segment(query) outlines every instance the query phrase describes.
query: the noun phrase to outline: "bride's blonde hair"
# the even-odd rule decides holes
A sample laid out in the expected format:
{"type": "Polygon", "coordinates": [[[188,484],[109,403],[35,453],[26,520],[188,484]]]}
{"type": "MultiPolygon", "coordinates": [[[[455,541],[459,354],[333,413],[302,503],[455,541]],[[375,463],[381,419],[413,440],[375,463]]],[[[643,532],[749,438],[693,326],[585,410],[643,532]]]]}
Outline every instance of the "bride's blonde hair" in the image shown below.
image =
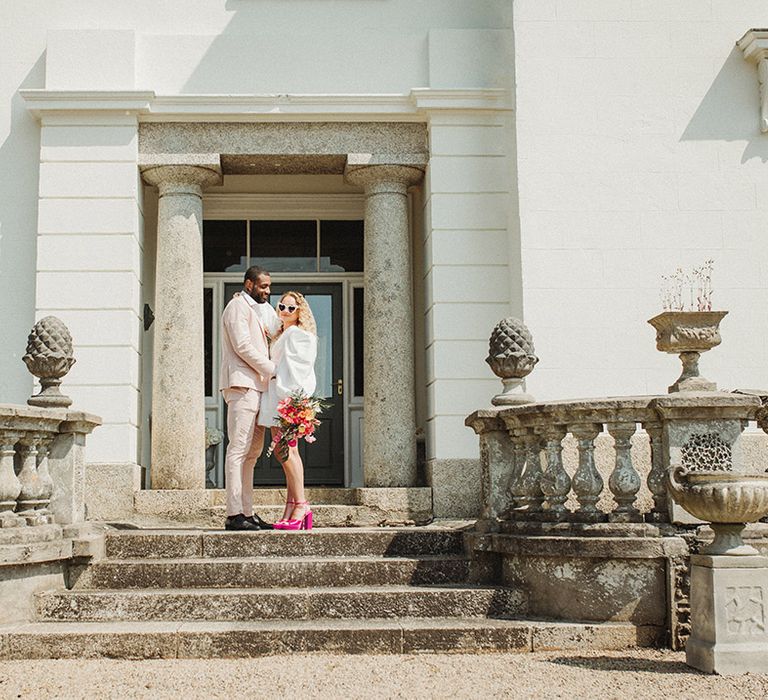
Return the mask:
{"type": "Polygon", "coordinates": [[[317,335],[316,321],[309,305],[305,298],[301,293],[294,291],[288,291],[281,295],[280,303],[288,296],[292,296],[296,301],[298,313],[297,325],[304,330],[313,334],[317,335]]]}

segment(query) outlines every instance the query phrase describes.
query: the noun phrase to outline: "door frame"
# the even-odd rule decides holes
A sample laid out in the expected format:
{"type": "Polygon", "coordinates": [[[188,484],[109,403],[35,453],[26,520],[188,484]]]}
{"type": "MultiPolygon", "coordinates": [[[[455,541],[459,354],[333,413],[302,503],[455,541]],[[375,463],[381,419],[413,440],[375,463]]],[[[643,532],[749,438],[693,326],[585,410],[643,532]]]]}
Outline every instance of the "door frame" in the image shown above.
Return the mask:
{"type": "MultiPolygon", "coordinates": [[[[363,471],[359,424],[363,408],[363,397],[353,397],[354,388],[353,343],[354,334],[353,301],[353,289],[364,286],[362,273],[284,273],[276,272],[271,274],[272,282],[278,284],[340,284],[342,289],[342,325],[343,381],[345,389],[343,399],[344,459],[344,487],[363,486],[363,471]]],[[[203,286],[213,288],[212,359],[212,396],[205,396],[205,410],[206,424],[224,431],[223,421],[224,409],[223,400],[218,385],[218,370],[221,361],[220,332],[220,317],[223,310],[224,284],[242,283],[243,272],[205,273],[203,286]]],[[[224,449],[222,443],[217,447],[214,480],[215,484],[223,484],[224,449]]]]}
{"type": "MultiPolygon", "coordinates": [[[[203,194],[203,219],[220,220],[295,220],[314,219],[365,220],[365,194],[350,191],[346,192],[311,193],[303,192],[291,193],[209,192],[203,194]]],[[[364,287],[364,273],[270,273],[275,283],[342,283],[343,380],[346,387],[353,387],[353,288],[364,287]]],[[[353,397],[345,390],[344,397],[344,487],[364,486],[362,456],[362,423],[363,397],[353,397]]],[[[223,400],[218,389],[217,369],[220,365],[219,319],[214,312],[212,333],[214,367],[213,378],[213,397],[205,399],[205,422],[223,431],[223,400]],[[215,422],[209,422],[209,417],[215,418],[215,422]]],[[[214,286],[213,310],[223,310],[223,286],[225,282],[242,282],[244,272],[218,273],[205,272],[203,287],[214,286]]],[[[223,484],[224,446],[219,445],[216,455],[216,483],[223,484]]]]}

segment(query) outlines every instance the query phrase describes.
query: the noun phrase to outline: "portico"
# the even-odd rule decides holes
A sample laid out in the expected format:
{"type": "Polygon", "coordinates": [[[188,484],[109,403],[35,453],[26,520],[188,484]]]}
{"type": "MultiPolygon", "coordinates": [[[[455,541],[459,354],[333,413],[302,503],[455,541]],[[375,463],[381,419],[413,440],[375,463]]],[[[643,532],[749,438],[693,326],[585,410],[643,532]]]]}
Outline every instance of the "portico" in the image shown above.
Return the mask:
{"type": "Polygon", "coordinates": [[[265,174],[343,173],[347,182],[361,188],[365,195],[365,288],[363,369],[366,383],[363,430],[365,487],[408,487],[416,485],[416,428],[414,362],[414,318],[408,188],[420,183],[428,158],[424,125],[412,124],[314,123],[298,124],[148,124],[139,126],[139,165],[144,181],[158,188],[154,351],[152,385],[152,441],[151,484],[153,489],[201,489],[204,483],[203,303],[188,291],[202,286],[202,194],[205,187],[220,183],[222,175],[258,171],[265,174]],[[219,153],[206,152],[213,146],[219,153]]]}

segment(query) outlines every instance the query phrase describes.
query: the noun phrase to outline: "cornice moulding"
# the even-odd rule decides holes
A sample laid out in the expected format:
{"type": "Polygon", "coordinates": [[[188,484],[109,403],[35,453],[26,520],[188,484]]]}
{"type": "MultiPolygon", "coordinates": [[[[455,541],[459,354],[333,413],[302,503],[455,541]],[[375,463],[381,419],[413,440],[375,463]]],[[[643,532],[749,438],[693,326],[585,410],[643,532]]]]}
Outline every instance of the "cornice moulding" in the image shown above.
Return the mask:
{"type": "Polygon", "coordinates": [[[180,95],[157,95],[152,91],[59,91],[40,89],[24,89],[19,91],[31,113],[40,120],[49,115],[100,113],[129,114],[136,115],[140,121],[181,121],[316,120],[320,118],[332,121],[425,121],[430,113],[437,110],[500,112],[512,110],[509,92],[501,89],[444,89],[416,88],[405,94],[267,94],[245,95],[230,94],[180,95]]]}
{"type": "Polygon", "coordinates": [[[755,28],[747,31],[743,37],[737,41],[737,46],[742,50],[745,60],[755,64],[757,68],[759,86],[761,115],[760,120],[760,125],[762,133],[768,133],[768,29],[755,28]]]}
{"type": "Polygon", "coordinates": [[[762,58],[768,58],[768,29],[764,28],[753,28],[746,32],[743,37],[736,42],[738,47],[742,50],[745,60],[756,63],[762,58]]]}
{"type": "Polygon", "coordinates": [[[28,109],[36,118],[40,119],[50,114],[75,113],[111,113],[123,115],[138,115],[148,113],[155,94],[151,91],[82,91],[34,89],[23,89],[18,91],[26,103],[28,109]]]}

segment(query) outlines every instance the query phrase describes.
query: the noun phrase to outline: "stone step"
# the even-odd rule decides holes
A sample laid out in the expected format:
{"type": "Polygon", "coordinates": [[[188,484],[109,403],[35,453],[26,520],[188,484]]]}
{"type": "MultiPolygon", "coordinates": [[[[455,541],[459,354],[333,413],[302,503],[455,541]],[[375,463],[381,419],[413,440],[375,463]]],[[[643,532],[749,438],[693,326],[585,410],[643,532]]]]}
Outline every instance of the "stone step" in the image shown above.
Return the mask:
{"type": "Polygon", "coordinates": [[[291,558],[269,557],[201,559],[197,558],[182,558],[147,560],[123,559],[106,559],[78,568],[73,568],[70,573],[70,587],[76,589],[205,588],[233,588],[256,587],[262,588],[327,586],[340,587],[376,585],[441,584],[466,582],[469,572],[469,561],[464,557],[444,555],[438,556],[378,558],[364,557],[291,558]]]}
{"type": "Polygon", "coordinates": [[[409,556],[449,554],[461,554],[463,550],[463,533],[459,530],[424,528],[386,528],[368,529],[331,528],[323,530],[245,533],[217,531],[145,531],[108,531],[106,535],[106,556],[119,559],[148,558],[230,557],[305,556],[409,556]]]}
{"type": "MultiPolygon", "coordinates": [[[[314,488],[308,489],[307,495],[316,517],[317,527],[338,527],[410,524],[426,524],[432,520],[432,491],[430,487],[388,488],[314,488]]],[[[124,521],[143,525],[148,520],[164,520],[175,523],[206,527],[222,527],[225,515],[226,493],[221,489],[181,490],[157,490],[150,489],[137,491],[134,499],[134,515],[124,517],[124,521]]],[[[284,489],[254,489],[255,510],[265,519],[273,521],[282,516],[285,493],[284,489]]]]}
{"type": "Polygon", "coordinates": [[[379,587],[291,589],[203,589],[181,590],[165,589],[98,591],[72,591],[44,593],[37,597],[39,619],[69,621],[147,620],[162,621],[185,620],[210,620],[229,621],[267,619],[319,619],[422,617],[509,618],[525,612],[525,595],[511,589],[483,587],[431,587],[381,586],[379,587]]]}
{"type": "MultiPolygon", "coordinates": [[[[404,512],[397,514],[362,505],[312,504],[314,528],[369,527],[407,525],[425,525],[432,520],[431,512],[416,517],[404,512]]],[[[117,523],[133,524],[139,527],[145,527],[149,524],[160,523],[168,527],[204,528],[223,529],[226,516],[226,507],[222,505],[213,505],[177,512],[152,514],[141,512],[118,519],[117,523]]],[[[255,511],[266,521],[272,523],[282,517],[283,506],[275,504],[255,507],[255,511]]]]}
{"type": "Polygon", "coordinates": [[[566,649],[588,649],[611,650],[658,644],[659,628],[636,626],[630,623],[567,623],[521,620],[473,620],[408,618],[396,620],[325,620],[226,622],[42,622],[0,627],[0,659],[93,658],[103,657],[133,659],[166,658],[237,658],[296,652],[377,653],[512,651],[520,652],[566,649]]]}

